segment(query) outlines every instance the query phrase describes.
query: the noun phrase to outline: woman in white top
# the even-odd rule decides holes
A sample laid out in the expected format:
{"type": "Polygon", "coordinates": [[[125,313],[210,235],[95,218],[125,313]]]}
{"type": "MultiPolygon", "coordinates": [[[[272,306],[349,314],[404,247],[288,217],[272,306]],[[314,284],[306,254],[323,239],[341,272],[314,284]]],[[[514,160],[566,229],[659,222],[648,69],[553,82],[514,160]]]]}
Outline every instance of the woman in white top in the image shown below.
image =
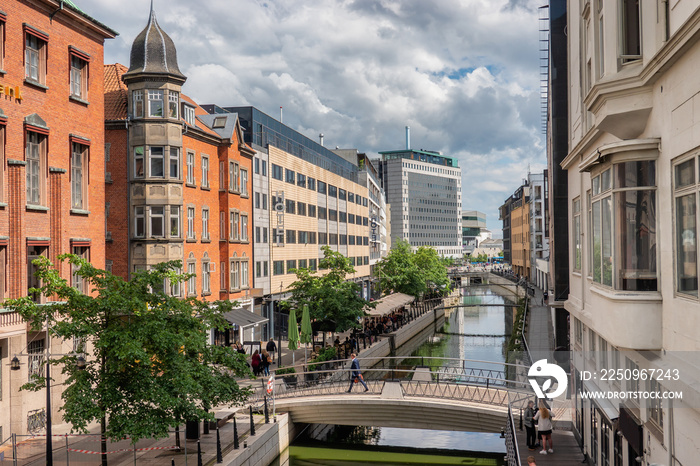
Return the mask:
{"type": "Polygon", "coordinates": [[[538,424],[538,429],[539,433],[542,438],[542,449],[539,454],[554,453],[553,448],[553,444],[551,435],[553,427],[552,420],[553,415],[547,408],[543,401],[540,399],[539,406],[539,410],[533,418],[538,424]],[[547,451],[547,442],[549,442],[549,448],[547,451]]]}

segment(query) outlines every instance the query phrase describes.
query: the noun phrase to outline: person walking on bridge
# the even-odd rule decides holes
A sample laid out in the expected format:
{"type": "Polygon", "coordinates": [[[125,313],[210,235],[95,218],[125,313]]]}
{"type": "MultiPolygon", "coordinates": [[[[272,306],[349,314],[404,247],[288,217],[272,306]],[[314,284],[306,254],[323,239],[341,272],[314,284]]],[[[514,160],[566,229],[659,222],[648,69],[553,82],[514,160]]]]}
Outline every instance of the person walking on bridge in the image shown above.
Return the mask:
{"type": "Polygon", "coordinates": [[[351,367],[352,372],[351,373],[351,381],[350,386],[347,392],[350,393],[352,389],[354,383],[359,381],[364,387],[366,392],[369,390],[367,385],[364,380],[362,375],[360,372],[360,366],[355,353],[352,353],[351,356],[352,360],[351,367]]]}

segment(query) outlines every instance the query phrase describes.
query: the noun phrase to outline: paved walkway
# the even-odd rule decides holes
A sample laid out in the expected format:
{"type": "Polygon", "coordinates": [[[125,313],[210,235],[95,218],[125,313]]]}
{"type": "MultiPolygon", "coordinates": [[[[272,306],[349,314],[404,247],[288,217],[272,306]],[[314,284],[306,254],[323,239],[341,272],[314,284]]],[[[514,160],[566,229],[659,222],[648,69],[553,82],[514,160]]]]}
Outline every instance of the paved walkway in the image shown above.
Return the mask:
{"type": "MultiPolygon", "coordinates": [[[[583,454],[570,429],[573,418],[573,412],[569,400],[555,400],[552,404],[552,409],[554,416],[554,430],[552,436],[555,454],[539,455],[540,447],[530,452],[527,447],[525,431],[516,431],[522,466],[527,465],[527,456],[534,456],[538,466],[545,465],[570,466],[582,464],[583,454]]],[[[528,311],[528,321],[526,339],[533,362],[545,358],[553,362],[554,339],[551,308],[543,301],[543,290],[535,286],[535,296],[530,298],[530,305],[528,311]]]]}
{"type": "Polygon", "coordinates": [[[533,361],[550,357],[554,347],[554,343],[553,328],[550,308],[545,304],[543,304],[543,291],[535,286],[535,296],[530,298],[530,305],[528,311],[528,322],[526,339],[533,361]]]}
{"type": "Polygon", "coordinates": [[[526,436],[524,431],[517,431],[518,444],[522,465],[526,466],[528,456],[534,456],[537,466],[545,466],[549,465],[556,466],[580,466],[583,456],[572,432],[568,431],[554,430],[552,436],[552,440],[554,453],[545,455],[540,453],[541,447],[534,450],[528,450],[526,443],[526,436]]]}

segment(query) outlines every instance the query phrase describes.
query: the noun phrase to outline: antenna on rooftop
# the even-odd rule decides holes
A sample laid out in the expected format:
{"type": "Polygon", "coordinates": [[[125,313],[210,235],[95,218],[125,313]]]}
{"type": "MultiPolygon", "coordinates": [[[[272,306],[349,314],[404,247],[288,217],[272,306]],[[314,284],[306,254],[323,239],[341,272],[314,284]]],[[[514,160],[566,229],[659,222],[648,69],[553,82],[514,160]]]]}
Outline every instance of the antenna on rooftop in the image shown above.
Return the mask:
{"type": "Polygon", "coordinates": [[[280,106],[280,123],[283,123],[283,108],[284,107],[280,106]]]}

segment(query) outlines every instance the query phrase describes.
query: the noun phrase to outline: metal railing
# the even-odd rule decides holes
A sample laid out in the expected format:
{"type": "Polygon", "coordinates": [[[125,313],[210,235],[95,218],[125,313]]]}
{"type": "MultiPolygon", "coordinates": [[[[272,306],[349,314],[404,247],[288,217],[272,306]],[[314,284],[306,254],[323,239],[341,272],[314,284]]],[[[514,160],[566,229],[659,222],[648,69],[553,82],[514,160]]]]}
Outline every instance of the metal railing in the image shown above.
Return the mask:
{"type": "MultiPolygon", "coordinates": [[[[527,366],[513,364],[451,358],[416,357],[412,358],[400,357],[385,357],[381,358],[361,358],[361,363],[365,368],[360,371],[371,393],[380,394],[386,380],[400,381],[405,396],[455,399],[501,406],[508,406],[508,394],[512,392],[530,393],[531,388],[528,383],[520,381],[527,372],[527,366]],[[515,380],[507,376],[515,373],[515,380]]],[[[350,368],[350,360],[320,362],[295,366],[299,373],[276,375],[285,379],[284,387],[275,392],[276,398],[290,398],[340,394],[348,390],[354,370],[350,368]],[[308,366],[318,366],[313,370],[308,366]]],[[[248,401],[254,404],[259,403],[266,394],[265,380],[248,401]]]]}
{"type": "Polygon", "coordinates": [[[515,417],[514,412],[518,411],[520,414],[520,430],[522,430],[522,412],[529,400],[534,400],[534,394],[515,393],[511,392],[508,404],[508,413],[507,422],[505,428],[506,460],[508,466],[521,466],[522,464],[517,439],[515,417]]]}

